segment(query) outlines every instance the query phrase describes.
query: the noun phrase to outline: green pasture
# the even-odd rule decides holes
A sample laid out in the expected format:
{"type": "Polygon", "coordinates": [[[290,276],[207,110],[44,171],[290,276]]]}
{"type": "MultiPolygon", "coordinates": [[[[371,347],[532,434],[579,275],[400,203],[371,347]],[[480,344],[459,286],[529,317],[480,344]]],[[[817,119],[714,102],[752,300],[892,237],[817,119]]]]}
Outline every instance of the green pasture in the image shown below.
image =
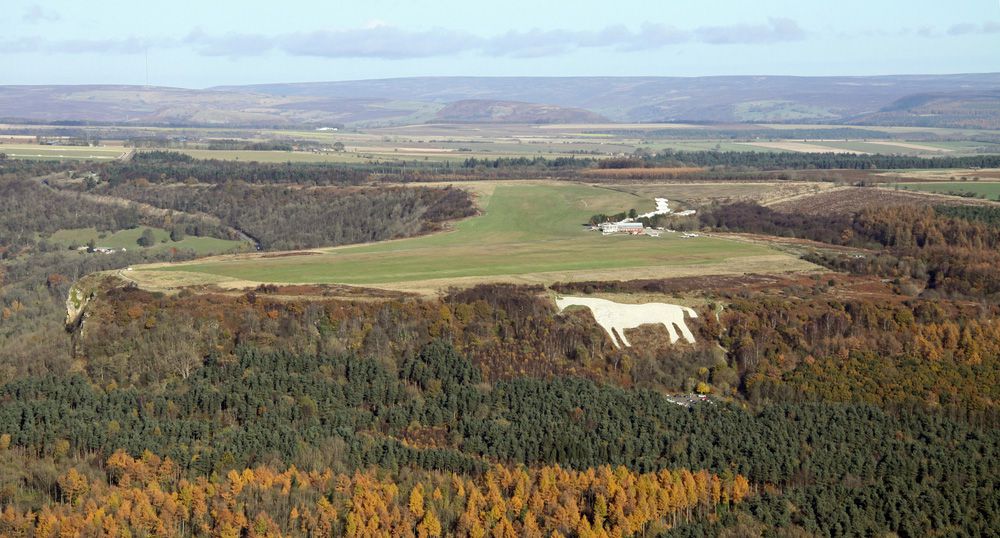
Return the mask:
{"type": "Polygon", "coordinates": [[[155,272],[181,271],[211,278],[259,282],[306,283],[383,284],[455,278],[551,273],[646,268],[662,268],[669,276],[669,268],[714,266],[717,273],[720,264],[731,264],[730,269],[738,270],[740,259],[749,256],[772,256],[781,254],[762,245],[710,237],[682,239],[679,234],[664,233],[661,237],[602,236],[582,225],[595,213],[621,211],[635,208],[641,212],[653,208],[652,200],[621,192],[584,185],[524,184],[520,185],[500,184],[492,191],[479,194],[486,214],[459,222],[453,231],[409,239],[327,249],[311,254],[264,257],[225,257],[204,261],[147,268],[155,272]]]}

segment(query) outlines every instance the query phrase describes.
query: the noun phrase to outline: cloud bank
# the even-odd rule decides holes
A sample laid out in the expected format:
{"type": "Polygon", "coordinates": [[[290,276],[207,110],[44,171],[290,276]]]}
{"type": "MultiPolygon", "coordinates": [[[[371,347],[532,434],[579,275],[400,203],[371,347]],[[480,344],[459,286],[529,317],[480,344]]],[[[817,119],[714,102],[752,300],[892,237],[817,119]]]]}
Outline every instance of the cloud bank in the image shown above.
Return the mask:
{"type": "MultiPolygon", "coordinates": [[[[270,35],[258,33],[213,34],[197,28],[182,38],[150,38],[132,37],[97,39],[53,39],[37,36],[0,39],[0,54],[39,53],[75,54],[84,53],[137,54],[152,48],[190,49],[202,56],[240,58],[276,53],[297,57],[341,58],[400,60],[473,54],[497,58],[531,58],[555,56],[585,49],[603,49],[618,52],[631,52],[655,50],[683,44],[699,44],[720,46],[745,45],[763,45],[801,41],[813,36],[792,19],[773,17],[762,23],[706,26],[689,29],[649,22],[636,28],[615,25],[596,30],[547,29],[514,30],[491,36],[481,36],[466,31],[438,28],[413,30],[376,21],[359,28],[319,30],[270,35]]],[[[900,30],[900,34],[934,38],[1000,34],[1000,22],[987,22],[955,24],[947,28],[924,27],[900,30]]],[[[59,14],[35,4],[24,13],[23,20],[34,23],[59,20],[59,14]]]]}
{"type": "Polygon", "coordinates": [[[36,37],[0,40],[0,53],[46,52],[51,53],[139,53],[150,47],[189,48],[204,56],[245,57],[277,52],[289,55],[329,58],[365,58],[397,60],[446,56],[469,53],[493,57],[529,58],[559,55],[582,49],[607,49],[622,52],[653,50],[686,43],[699,43],[717,45],[766,44],[802,40],[808,35],[794,20],[783,18],[770,18],[766,23],[755,25],[710,26],[686,30],[667,25],[646,23],[637,29],[620,26],[609,26],[600,30],[536,29],[509,32],[492,36],[481,36],[463,31],[438,28],[415,30],[379,23],[352,29],[331,29],[273,35],[250,33],[215,35],[198,28],[179,39],[146,39],[131,37],[115,39],[53,40],[36,37]]]}

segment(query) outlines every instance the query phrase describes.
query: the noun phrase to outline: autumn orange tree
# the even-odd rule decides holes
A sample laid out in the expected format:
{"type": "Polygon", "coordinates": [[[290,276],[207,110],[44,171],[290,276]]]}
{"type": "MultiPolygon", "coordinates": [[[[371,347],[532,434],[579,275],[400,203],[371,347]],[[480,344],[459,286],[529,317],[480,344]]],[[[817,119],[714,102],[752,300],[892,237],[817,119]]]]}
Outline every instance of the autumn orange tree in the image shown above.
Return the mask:
{"type": "Polygon", "coordinates": [[[400,536],[437,537],[449,534],[472,536],[625,536],[666,528],[697,518],[713,516],[717,510],[742,502],[751,491],[748,482],[740,474],[726,478],[703,471],[679,470],[640,474],[619,466],[572,470],[556,466],[534,468],[494,465],[481,477],[436,473],[410,473],[403,486],[376,470],[342,475],[329,470],[304,472],[293,467],[280,471],[264,466],[231,471],[222,477],[179,478],[174,462],[148,452],[138,459],[118,450],[106,462],[108,480],[89,481],[73,467],[59,479],[63,497],[37,512],[21,512],[9,505],[0,512],[0,531],[5,535],[63,536],[67,535],[122,536],[128,534],[180,535],[189,533],[225,536],[400,536]]]}

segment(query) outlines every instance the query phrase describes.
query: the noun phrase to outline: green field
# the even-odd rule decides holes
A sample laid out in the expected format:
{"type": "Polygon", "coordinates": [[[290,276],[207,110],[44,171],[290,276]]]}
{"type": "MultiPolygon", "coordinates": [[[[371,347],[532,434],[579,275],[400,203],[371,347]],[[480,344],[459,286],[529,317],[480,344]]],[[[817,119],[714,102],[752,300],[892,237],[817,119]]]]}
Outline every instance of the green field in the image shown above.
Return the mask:
{"type": "Polygon", "coordinates": [[[969,193],[981,198],[993,200],[1000,200],[1000,182],[992,181],[962,181],[952,182],[947,182],[898,183],[901,188],[912,190],[945,194],[953,194],[960,195],[964,193],[969,193]]]}
{"type": "Polygon", "coordinates": [[[830,141],[814,142],[814,144],[833,148],[865,153],[880,154],[932,155],[950,153],[949,149],[919,142],[897,141],[873,141],[851,140],[849,141],[830,141]]]}
{"type": "Polygon", "coordinates": [[[655,151],[660,151],[668,149],[679,151],[730,151],[745,152],[749,151],[758,152],[776,152],[776,149],[761,147],[757,147],[721,139],[715,140],[710,139],[706,140],[672,140],[658,141],[642,147],[655,151]]]}
{"type": "MultiPolygon", "coordinates": [[[[49,237],[50,241],[67,246],[75,245],[82,246],[92,239],[96,242],[94,246],[103,248],[137,250],[142,249],[137,242],[145,227],[141,227],[113,232],[99,232],[93,228],[66,229],[57,231],[49,237]]],[[[205,255],[225,253],[244,248],[249,248],[248,244],[244,242],[205,237],[186,236],[180,241],[175,242],[170,240],[168,231],[157,228],[149,228],[153,231],[156,243],[150,250],[175,248],[182,250],[193,250],[199,255],[205,255]]]]}
{"type": "Polygon", "coordinates": [[[640,211],[652,209],[652,200],[625,193],[586,185],[533,183],[525,184],[474,185],[486,214],[459,222],[453,231],[415,238],[319,250],[290,256],[229,256],[194,262],[137,268],[134,277],[138,282],[155,286],[171,280],[174,284],[216,283],[235,286],[263,282],[286,283],[337,283],[361,285],[398,285],[410,289],[442,288],[448,285],[488,280],[549,281],[575,279],[660,277],[809,268],[808,264],[759,244],[711,237],[682,239],[679,234],[666,233],[659,237],[602,236],[582,225],[593,213],[622,211],[635,207],[640,211]]]}
{"type": "Polygon", "coordinates": [[[59,160],[93,160],[104,161],[117,159],[128,150],[123,147],[113,146],[103,147],[71,146],[52,146],[32,144],[1,144],[0,153],[6,154],[11,159],[59,160]]]}
{"type": "Polygon", "coordinates": [[[991,142],[979,141],[968,141],[956,140],[954,141],[944,141],[920,142],[920,144],[930,146],[951,150],[957,153],[962,154],[1000,153],[1000,144],[991,142]]]}

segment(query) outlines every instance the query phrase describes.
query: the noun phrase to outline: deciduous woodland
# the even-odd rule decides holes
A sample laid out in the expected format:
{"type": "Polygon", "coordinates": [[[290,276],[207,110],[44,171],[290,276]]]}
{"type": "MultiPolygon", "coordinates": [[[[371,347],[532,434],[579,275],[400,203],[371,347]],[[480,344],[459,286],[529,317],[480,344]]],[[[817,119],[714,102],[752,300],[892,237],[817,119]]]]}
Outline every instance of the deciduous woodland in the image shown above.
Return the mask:
{"type": "MultiPolygon", "coordinates": [[[[200,161],[167,153],[140,153],[129,162],[79,165],[0,161],[0,536],[665,536],[987,536],[999,529],[1000,391],[1000,212],[990,205],[959,206],[942,197],[920,203],[810,213],[743,202],[706,204],[682,222],[666,215],[658,224],[780,247],[817,264],[807,272],[557,282],[546,286],[487,281],[444,289],[435,294],[315,284],[143,289],[128,277],[133,265],[191,259],[198,253],[178,247],[185,237],[252,238],[266,251],[381,240],[437,231],[475,213],[474,196],[459,187],[396,185],[374,168],[200,161]],[[627,329],[631,348],[616,348],[587,309],[556,310],[554,295],[588,295],[631,303],[664,302],[689,306],[699,317],[687,319],[696,341],[671,343],[662,325],[627,329]],[[81,228],[102,237],[137,228],[158,229],[161,240],[106,254],[58,239],[81,228]],[[82,314],[66,326],[66,309],[82,314]]],[[[895,157],[678,153],[669,158],[694,166],[743,167],[750,174],[809,167],[903,166],[895,157]]],[[[528,174],[546,165],[584,181],[577,168],[597,168],[597,163],[496,162],[496,170],[528,174]]],[[[420,169],[421,178],[446,180],[493,166],[478,162],[420,169]]],[[[614,241],[657,241],[651,237],[611,237],[605,255],[614,256],[614,241]]],[[[591,214],[626,208],[583,208],[580,234],[591,214]]],[[[872,188],[844,188],[845,196],[866,197],[872,188]]],[[[662,167],[668,157],[637,158],[662,167]]]]}
{"type": "Polygon", "coordinates": [[[985,298],[994,303],[1000,288],[1000,253],[996,250],[1000,242],[1000,229],[995,225],[1000,206],[987,208],[935,209],[928,207],[896,207],[864,210],[851,216],[810,216],[782,213],[752,204],[734,204],[703,213],[700,217],[703,225],[716,229],[805,238],[837,245],[878,248],[871,255],[818,253],[813,255],[813,259],[832,268],[866,274],[912,278],[934,293],[960,297],[985,298]]]}
{"type": "Polygon", "coordinates": [[[243,183],[231,183],[207,187],[153,186],[133,183],[107,190],[108,195],[146,203],[162,208],[187,213],[206,213],[217,217],[224,223],[257,239],[261,248],[268,250],[284,250],[367,242],[403,237],[434,231],[445,221],[472,215],[474,211],[468,192],[459,189],[415,187],[385,187],[304,189],[300,188],[251,186],[243,183]]]}

